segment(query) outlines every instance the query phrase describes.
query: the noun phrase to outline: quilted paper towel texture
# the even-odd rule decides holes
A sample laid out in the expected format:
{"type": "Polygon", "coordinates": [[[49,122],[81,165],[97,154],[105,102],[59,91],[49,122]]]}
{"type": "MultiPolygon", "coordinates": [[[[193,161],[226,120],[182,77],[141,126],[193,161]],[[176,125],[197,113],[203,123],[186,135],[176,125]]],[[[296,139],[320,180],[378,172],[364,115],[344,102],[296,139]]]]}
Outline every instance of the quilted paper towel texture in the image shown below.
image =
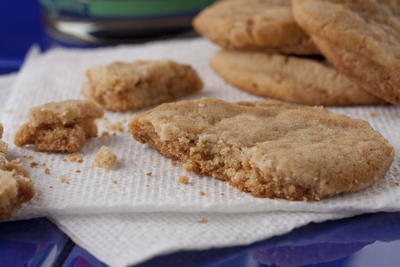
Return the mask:
{"type": "MultiPolygon", "coordinates": [[[[181,250],[198,250],[231,246],[246,245],[278,235],[282,235],[298,227],[303,226],[311,222],[320,222],[333,219],[338,219],[351,216],[355,214],[337,213],[310,213],[266,212],[268,213],[227,214],[205,213],[137,213],[67,216],[56,216],[51,218],[58,226],[78,244],[82,246],[100,260],[111,266],[119,267],[137,264],[156,256],[163,255],[181,250]],[[207,219],[207,223],[199,223],[202,219],[207,219]]],[[[229,253],[231,254],[219,256],[237,256],[243,251],[243,247],[229,253]]],[[[160,266],[176,266],[177,262],[167,262],[163,260],[160,266]]],[[[193,262],[202,261],[201,254],[197,254],[198,259],[193,258],[193,262]]]]}
{"type": "MultiPolygon", "coordinates": [[[[82,163],[70,162],[66,153],[37,153],[34,146],[18,148],[12,144],[15,133],[20,126],[28,121],[28,108],[48,102],[70,99],[84,99],[80,92],[82,86],[86,80],[84,73],[88,68],[117,61],[132,62],[138,60],[155,60],[169,58],[178,62],[192,65],[198,72],[205,84],[202,92],[184,99],[197,99],[203,97],[218,98],[227,101],[258,100],[262,98],[243,92],[228,84],[215,74],[209,66],[209,61],[218,48],[202,38],[188,40],[158,42],[149,44],[85,50],[56,48],[40,55],[30,57],[22,69],[4,109],[13,109],[12,113],[3,113],[1,119],[5,127],[5,140],[10,143],[9,157],[20,157],[25,166],[29,166],[32,161],[46,163],[46,167],[29,168],[37,192],[34,199],[14,212],[15,219],[55,215],[98,213],[143,212],[171,211],[180,212],[222,212],[226,213],[241,212],[272,211],[354,212],[393,211],[400,210],[400,187],[395,184],[400,182],[400,106],[384,106],[337,108],[329,108],[332,112],[342,113],[354,118],[367,119],[373,128],[379,131],[396,149],[395,160],[385,177],[372,187],[359,192],[313,202],[292,202],[288,201],[256,198],[229,186],[226,182],[203,176],[193,175],[182,170],[178,163],[175,167],[171,165],[172,160],[161,156],[150,145],[143,145],[135,141],[127,131],[127,124],[131,118],[143,110],[133,113],[118,113],[106,112],[105,118],[112,124],[124,121],[124,132],[115,132],[116,136],[89,139],[84,149],[76,154],[84,156],[82,163]],[[110,170],[94,167],[94,155],[102,145],[109,146],[118,158],[114,167],[110,170]],[[181,185],[178,180],[183,174],[189,177],[189,185],[181,185]],[[67,175],[66,183],[61,183],[59,175],[67,175]],[[45,168],[50,168],[50,174],[44,174],[45,168]],[[27,159],[22,156],[32,156],[34,159],[27,159]],[[204,196],[199,195],[200,191],[206,192],[204,196]],[[145,174],[152,172],[151,177],[145,174]]],[[[105,130],[105,119],[99,122],[99,133],[105,130]]]]}
{"type": "MultiPolygon", "coordinates": [[[[318,222],[326,220],[352,216],[354,214],[291,213],[276,212],[259,214],[247,214],[173,213],[151,213],[117,214],[57,216],[51,218],[57,225],[81,246],[88,250],[99,259],[111,266],[126,266],[138,263],[156,256],[187,249],[191,250],[240,245],[245,245],[277,235],[283,234],[310,222],[318,222]],[[207,223],[198,223],[204,219],[207,219],[207,223]]],[[[15,74],[8,76],[0,76],[0,94],[8,95],[17,77],[15,74]]],[[[240,247],[234,250],[228,249],[221,255],[221,251],[216,252],[219,256],[232,256],[240,254],[244,249],[240,247]]],[[[162,264],[173,265],[177,262],[166,263],[163,259],[162,264]]],[[[194,258],[193,261],[198,261],[202,258],[194,258]]]]}

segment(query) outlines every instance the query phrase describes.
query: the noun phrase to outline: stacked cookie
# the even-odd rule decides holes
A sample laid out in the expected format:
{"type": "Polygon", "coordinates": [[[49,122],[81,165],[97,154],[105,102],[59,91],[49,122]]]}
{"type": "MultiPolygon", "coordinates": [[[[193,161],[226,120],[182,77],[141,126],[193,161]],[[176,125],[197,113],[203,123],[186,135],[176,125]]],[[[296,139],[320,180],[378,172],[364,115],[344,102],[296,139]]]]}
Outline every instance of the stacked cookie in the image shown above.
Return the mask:
{"type": "Polygon", "coordinates": [[[194,19],[193,24],[198,32],[223,48],[211,61],[211,67],[228,82],[241,89],[259,95],[309,105],[339,106],[384,104],[388,102],[399,104],[400,88],[396,86],[396,81],[400,79],[400,66],[396,58],[400,57],[398,35],[394,34],[400,30],[400,26],[390,19],[399,8],[394,6],[392,11],[387,0],[378,3],[374,1],[339,1],[327,0],[321,1],[311,0],[284,0],[231,0],[218,2],[206,9],[194,19]]]}

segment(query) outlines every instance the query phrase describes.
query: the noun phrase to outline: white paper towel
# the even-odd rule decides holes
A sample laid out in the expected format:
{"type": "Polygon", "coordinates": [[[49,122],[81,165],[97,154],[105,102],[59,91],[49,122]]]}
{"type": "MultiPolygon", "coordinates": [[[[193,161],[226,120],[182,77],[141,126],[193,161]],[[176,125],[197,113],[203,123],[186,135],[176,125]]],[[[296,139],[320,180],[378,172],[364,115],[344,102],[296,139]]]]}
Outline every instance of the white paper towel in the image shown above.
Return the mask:
{"type": "MultiPolygon", "coordinates": [[[[58,216],[49,218],[54,222],[78,244],[82,246],[100,260],[111,266],[126,266],[136,264],[156,256],[163,255],[181,250],[194,250],[225,247],[229,246],[246,245],[277,235],[285,234],[293,229],[307,224],[311,222],[320,222],[332,219],[338,219],[355,215],[340,213],[335,214],[329,213],[266,212],[268,213],[227,214],[205,213],[147,213],[94,215],[66,216],[58,216]],[[202,219],[206,219],[208,223],[199,223],[202,219]]],[[[175,262],[164,262],[162,266],[180,266],[175,262]]]]}
{"type": "MultiPolygon", "coordinates": [[[[20,157],[24,164],[29,170],[37,192],[35,198],[14,212],[14,219],[56,215],[101,213],[142,212],[220,212],[225,213],[269,211],[349,212],[400,211],[400,187],[395,184],[400,182],[400,106],[388,106],[329,108],[332,112],[342,113],[354,118],[367,119],[373,128],[379,131],[396,149],[395,161],[385,177],[372,187],[356,193],[341,195],[320,201],[300,202],[256,198],[229,186],[227,182],[187,173],[180,168],[179,163],[175,168],[171,164],[171,160],[163,157],[148,145],[143,145],[136,141],[126,131],[126,124],[137,113],[105,113],[111,124],[125,120],[125,132],[105,138],[89,139],[84,149],[77,154],[85,156],[83,163],[69,162],[66,153],[37,153],[34,146],[18,148],[13,145],[13,137],[20,126],[28,121],[28,108],[48,102],[70,99],[84,99],[80,92],[81,87],[85,81],[84,72],[88,68],[117,61],[154,60],[168,58],[191,65],[198,71],[205,84],[203,91],[186,99],[195,99],[203,97],[212,97],[228,101],[257,100],[261,98],[239,90],[231,86],[218,77],[208,65],[211,57],[219,48],[201,38],[189,40],[171,41],[132,46],[122,46],[114,48],[82,49],[54,49],[43,54],[30,57],[22,69],[4,109],[13,109],[12,113],[3,113],[1,118],[5,127],[4,139],[10,144],[8,156],[12,158],[20,157]],[[110,170],[93,167],[95,154],[102,145],[108,145],[116,154],[118,159],[114,168],[110,170]],[[181,185],[178,180],[181,175],[187,175],[190,180],[189,185],[181,185]],[[27,167],[32,161],[46,163],[46,167],[27,167]],[[59,175],[67,175],[67,183],[61,183],[59,175]],[[44,173],[45,168],[50,168],[50,175],[44,173]],[[23,157],[34,156],[30,161],[23,157]],[[205,196],[199,195],[200,191],[205,192],[205,196]]],[[[100,133],[105,130],[103,119],[100,123],[100,133]]]]}
{"type": "MultiPolygon", "coordinates": [[[[78,244],[89,251],[99,259],[111,266],[126,266],[136,264],[156,256],[183,250],[205,249],[241,245],[246,245],[277,235],[283,234],[311,222],[319,222],[331,219],[337,219],[356,215],[345,213],[338,214],[269,212],[265,213],[220,214],[212,213],[133,213],[111,214],[56,216],[49,218],[55,223],[78,244]],[[198,223],[204,219],[208,220],[207,223],[198,223]]],[[[7,97],[18,75],[0,76],[0,94],[7,97]]],[[[162,263],[166,266],[175,266],[176,262],[162,263]]],[[[238,248],[236,253],[240,253],[242,248],[238,248]]]]}

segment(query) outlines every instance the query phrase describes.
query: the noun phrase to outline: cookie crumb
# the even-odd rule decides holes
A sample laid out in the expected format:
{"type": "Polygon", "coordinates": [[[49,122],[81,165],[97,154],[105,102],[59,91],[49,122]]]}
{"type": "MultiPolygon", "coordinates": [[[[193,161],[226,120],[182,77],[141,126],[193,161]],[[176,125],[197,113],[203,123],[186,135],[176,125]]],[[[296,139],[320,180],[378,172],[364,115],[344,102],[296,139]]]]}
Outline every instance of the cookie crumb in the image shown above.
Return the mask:
{"type": "Polygon", "coordinates": [[[375,118],[377,115],[378,117],[379,112],[374,112],[369,115],[373,118],[375,118]]]}
{"type": "Polygon", "coordinates": [[[148,176],[151,176],[152,174],[152,172],[150,172],[145,174],[148,176]]]}
{"type": "Polygon", "coordinates": [[[40,165],[38,164],[40,163],[34,162],[32,162],[30,165],[31,168],[33,168],[40,165]]]}
{"type": "Polygon", "coordinates": [[[110,135],[108,131],[103,131],[101,137],[109,137],[110,135]]]}
{"type": "Polygon", "coordinates": [[[189,182],[189,178],[186,176],[182,176],[179,178],[179,182],[182,184],[188,184],[189,182]]]}
{"type": "Polygon", "coordinates": [[[206,194],[202,191],[200,191],[200,195],[203,196],[206,194]]]}
{"type": "Polygon", "coordinates": [[[107,121],[106,123],[106,128],[109,130],[122,132],[124,131],[123,124],[122,122],[117,122],[117,123],[113,125],[109,125],[107,121]]]}
{"type": "Polygon", "coordinates": [[[42,167],[46,166],[46,163],[44,163],[39,165],[42,167]]]}
{"type": "Polygon", "coordinates": [[[222,195],[224,195],[224,193],[219,194],[222,195]]]}
{"type": "Polygon", "coordinates": [[[80,170],[76,170],[76,173],[81,173],[81,171],[80,170]]]}
{"type": "Polygon", "coordinates": [[[145,185],[148,187],[149,187],[149,185],[145,185]]]}
{"type": "Polygon", "coordinates": [[[53,186],[50,186],[50,188],[53,188],[53,186]]]}
{"type": "Polygon", "coordinates": [[[45,174],[50,174],[50,169],[48,168],[45,169],[45,174]]]}
{"type": "Polygon", "coordinates": [[[376,195],[379,195],[380,193],[381,192],[376,192],[376,195]]]}
{"type": "Polygon", "coordinates": [[[203,218],[200,222],[199,220],[198,223],[207,223],[208,221],[207,220],[203,218]]]}
{"type": "Polygon", "coordinates": [[[59,178],[62,184],[63,183],[66,181],[67,177],[66,175],[60,175],[59,178]]]}
{"type": "Polygon", "coordinates": [[[172,166],[176,166],[178,164],[174,161],[172,161],[171,164],[172,166]]]}
{"type": "Polygon", "coordinates": [[[69,184],[69,182],[65,182],[68,184],[69,184]]]}
{"type": "Polygon", "coordinates": [[[113,136],[116,136],[116,133],[113,133],[113,136]]]}
{"type": "Polygon", "coordinates": [[[117,184],[117,180],[113,180],[111,181],[115,184],[117,184]]]}
{"type": "Polygon", "coordinates": [[[55,159],[50,159],[51,161],[55,161],[55,159]]]}
{"type": "Polygon", "coordinates": [[[113,166],[117,158],[115,154],[113,153],[109,147],[103,146],[98,150],[98,151],[95,157],[95,163],[97,167],[110,168],[113,166]]]}
{"type": "Polygon", "coordinates": [[[395,185],[398,186],[399,186],[399,183],[396,182],[395,185]]]}
{"type": "Polygon", "coordinates": [[[62,161],[66,162],[67,160],[66,159],[62,159],[62,161]]]}
{"type": "Polygon", "coordinates": [[[76,155],[75,153],[70,153],[72,154],[68,154],[68,158],[70,159],[70,162],[75,162],[77,161],[81,163],[82,161],[83,163],[83,156],[76,155]]]}
{"type": "Polygon", "coordinates": [[[13,111],[12,107],[11,109],[5,110],[5,113],[9,114],[13,111]]]}

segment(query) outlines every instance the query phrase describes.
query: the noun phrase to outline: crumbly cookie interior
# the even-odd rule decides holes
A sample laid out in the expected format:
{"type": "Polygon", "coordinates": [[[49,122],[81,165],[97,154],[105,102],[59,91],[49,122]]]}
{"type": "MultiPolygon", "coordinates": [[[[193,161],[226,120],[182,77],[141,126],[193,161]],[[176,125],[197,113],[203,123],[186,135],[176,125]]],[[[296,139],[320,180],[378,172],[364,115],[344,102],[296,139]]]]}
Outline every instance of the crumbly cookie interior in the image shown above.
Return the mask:
{"type": "Polygon", "coordinates": [[[292,200],[316,200],[344,192],[350,192],[360,190],[376,182],[389,168],[394,158],[394,150],[387,141],[371,128],[366,121],[352,119],[345,116],[330,113],[322,108],[312,107],[301,107],[270,100],[255,102],[228,103],[212,98],[192,101],[183,101],[176,104],[166,104],[137,116],[128,124],[135,139],[143,143],[148,143],[157,149],[162,155],[182,161],[182,165],[185,170],[229,181],[231,185],[258,197],[282,198],[292,200]]]}

